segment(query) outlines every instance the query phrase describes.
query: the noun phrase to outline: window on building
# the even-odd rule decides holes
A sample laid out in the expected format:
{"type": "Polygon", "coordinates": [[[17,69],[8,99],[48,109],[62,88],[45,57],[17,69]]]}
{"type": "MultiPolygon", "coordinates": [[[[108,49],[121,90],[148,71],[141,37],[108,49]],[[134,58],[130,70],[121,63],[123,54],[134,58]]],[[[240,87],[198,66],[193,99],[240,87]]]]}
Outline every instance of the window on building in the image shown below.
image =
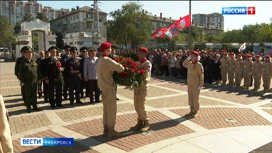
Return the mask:
{"type": "Polygon", "coordinates": [[[93,15],[90,13],[88,13],[87,16],[87,18],[93,18],[93,15]]]}

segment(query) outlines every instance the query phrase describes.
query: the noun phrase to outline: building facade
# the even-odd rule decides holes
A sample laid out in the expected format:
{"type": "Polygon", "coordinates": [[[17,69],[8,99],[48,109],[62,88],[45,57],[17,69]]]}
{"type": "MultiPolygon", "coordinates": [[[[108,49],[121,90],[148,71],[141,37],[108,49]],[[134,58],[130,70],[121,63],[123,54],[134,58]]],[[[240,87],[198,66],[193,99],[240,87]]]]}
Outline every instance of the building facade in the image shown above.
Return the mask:
{"type": "Polygon", "coordinates": [[[168,18],[162,16],[162,13],[160,13],[160,16],[155,16],[157,15],[151,16],[150,15],[150,19],[152,26],[152,33],[156,30],[163,27],[168,27],[176,21],[177,20],[170,18],[172,17],[168,18]]]}
{"type": "Polygon", "coordinates": [[[51,27],[51,31],[62,34],[64,37],[64,43],[67,44],[75,46],[78,48],[85,46],[88,47],[98,47],[100,43],[107,40],[107,30],[105,24],[107,21],[107,13],[101,11],[97,11],[99,14],[96,15],[96,10],[90,7],[86,6],[85,6],[81,8],[74,9],[69,13],[68,13],[50,21],[51,27]]]}
{"type": "Polygon", "coordinates": [[[203,33],[207,34],[211,33],[212,34],[217,34],[224,31],[224,16],[222,14],[218,13],[213,13],[211,14],[193,14],[192,17],[192,25],[199,27],[203,30],[203,33]]]}

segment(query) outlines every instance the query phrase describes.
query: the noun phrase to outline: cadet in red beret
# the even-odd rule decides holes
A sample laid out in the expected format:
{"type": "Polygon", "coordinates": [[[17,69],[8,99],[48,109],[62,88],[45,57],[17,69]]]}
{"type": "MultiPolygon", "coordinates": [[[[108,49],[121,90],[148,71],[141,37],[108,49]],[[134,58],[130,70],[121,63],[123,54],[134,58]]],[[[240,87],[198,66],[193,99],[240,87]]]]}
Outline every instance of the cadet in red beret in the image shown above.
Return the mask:
{"type": "Polygon", "coordinates": [[[229,84],[227,85],[233,86],[234,82],[234,75],[235,71],[233,71],[235,68],[235,61],[236,61],[234,52],[231,52],[230,57],[228,60],[228,78],[229,84]]]}
{"type": "Polygon", "coordinates": [[[265,62],[263,64],[263,82],[264,92],[267,92],[270,88],[271,79],[272,69],[272,63],[270,61],[270,57],[271,56],[267,55],[265,57],[265,62]]]}
{"type": "Polygon", "coordinates": [[[199,110],[199,101],[198,103],[200,91],[202,87],[204,84],[204,70],[202,64],[199,62],[200,58],[199,53],[195,51],[193,51],[189,57],[184,60],[183,65],[188,71],[187,75],[188,85],[188,100],[190,108],[190,113],[186,114],[185,117],[188,118],[194,118],[199,110]]]}
{"type": "Polygon", "coordinates": [[[145,107],[146,100],[147,96],[148,88],[148,82],[150,81],[151,77],[151,71],[152,65],[150,61],[146,59],[147,53],[148,53],[148,49],[144,47],[140,47],[138,50],[137,55],[140,61],[140,67],[144,70],[145,74],[144,73],[145,79],[145,83],[134,90],[134,104],[136,112],[138,116],[138,120],[137,124],[133,127],[132,126],[131,130],[140,130],[141,132],[145,132],[149,130],[150,126],[149,123],[149,119],[148,114],[145,107]]]}
{"type": "Polygon", "coordinates": [[[255,55],[255,57],[256,61],[254,61],[253,66],[253,70],[254,86],[254,90],[257,91],[260,89],[261,80],[262,72],[263,63],[262,63],[260,58],[262,57],[259,55],[255,55]]]}
{"type": "Polygon", "coordinates": [[[222,85],[226,85],[227,78],[228,68],[228,55],[225,51],[223,54],[223,58],[220,60],[221,68],[221,73],[222,81],[222,85]]]}
{"type": "Polygon", "coordinates": [[[247,54],[246,57],[246,61],[244,61],[243,73],[244,79],[244,87],[245,89],[249,89],[249,87],[251,83],[251,78],[253,70],[253,65],[252,56],[251,54],[247,54]]]}
{"type": "Polygon", "coordinates": [[[113,77],[113,72],[115,71],[119,73],[123,72],[124,71],[124,67],[120,64],[108,57],[111,53],[111,43],[107,42],[103,42],[100,46],[101,56],[98,60],[97,67],[98,85],[101,90],[102,90],[103,112],[103,114],[104,134],[110,137],[114,137],[119,136],[119,133],[115,131],[114,127],[116,123],[117,104],[116,103],[116,86],[113,77]]]}
{"type": "Polygon", "coordinates": [[[235,69],[235,86],[239,88],[241,83],[242,78],[243,78],[242,74],[243,68],[243,64],[242,55],[240,54],[237,55],[237,60],[235,62],[235,67],[234,65],[235,69]]]}

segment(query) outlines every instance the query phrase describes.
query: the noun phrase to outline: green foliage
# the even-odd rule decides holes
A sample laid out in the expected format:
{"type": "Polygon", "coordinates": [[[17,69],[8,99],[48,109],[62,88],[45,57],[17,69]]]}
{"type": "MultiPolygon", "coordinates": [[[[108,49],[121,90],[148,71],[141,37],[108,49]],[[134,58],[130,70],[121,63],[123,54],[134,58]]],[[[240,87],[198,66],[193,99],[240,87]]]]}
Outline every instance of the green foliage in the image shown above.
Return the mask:
{"type": "Polygon", "coordinates": [[[146,43],[149,40],[150,36],[151,27],[152,27],[151,23],[149,19],[149,15],[148,11],[142,12],[142,6],[134,2],[130,2],[122,6],[122,8],[114,11],[110,12],[110,16],[114,19],[112,20],[107,22],[107,31],[108,41],[113,41],[113,39],[116,44],[131,44],[133,49],[138,47],[138,45],[146,43]]]}
{"type": "Polygon", "coordinates": [[[37,12],[37,17],[35,18],[39,19],[44,22],[49,22],[49,20],[44,14],[39,12],[38,14],[37,12]]]}
{"type": "Polygon", "coordinates": [[[0,47],[8,47],[13,43],[15,42],[15,39],[13,35],[13,27],[9,22],[7,18],[0,15],[0,35],[1,33],[0,42],[0,47]]]}
{"type": "Polygon", "coordinates": [[[27,13],[26,13],[23,18],[22,22],[29,22],[34,20],[34,19],[31,14],[27,13]]]}
{"type": "Polygon", "coordinates": [[[14,27],[13,30],[14,28],[14,33],[15,35],[19,35],[21,31],[21,22],[17,22],[14,27]]]}

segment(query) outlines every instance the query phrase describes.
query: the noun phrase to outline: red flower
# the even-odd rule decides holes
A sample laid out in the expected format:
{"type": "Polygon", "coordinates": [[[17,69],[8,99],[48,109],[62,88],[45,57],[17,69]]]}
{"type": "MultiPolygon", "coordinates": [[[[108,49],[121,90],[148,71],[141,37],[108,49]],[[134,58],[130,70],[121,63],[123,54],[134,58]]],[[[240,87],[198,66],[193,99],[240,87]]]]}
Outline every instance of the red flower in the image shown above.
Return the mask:
{"type": "Polygon", "coordinates": [[[140,74],[144,75],[145,73],[144,69],[140,69],[140,74]]]}
{"type": "Polygon", "coordinates": [[[135,70],[132,68],[130,68],[130,72],[133,73],[135,70]]]}
{"type": "Polygon", "coordinates": [[[62,67],[61,66],[61,62],[58,62],[57,65],[58,68],[62,67]]]}
{"type": "Polygon", "coordinates": [[[71,72],[73,69],[73,67],[71,65],[70,68],[71,72]]]}
{"type": "Polygon", "coordinates": [[[128,73],[126,72],[122,72],[122,77],[126,78],[128,75],[128,73]]]}
{"type": "Polygon", "coordinates": [[[120,58],[120,61],[124,61],[125,59],[124,58],[120,58]]]}
{"type": "Polygon", "coordinates": [[[127,64],[123,64],[123,67],[126,68],[127,68],[127,64]]]}
{"type": "Polygon", "coordinates": [[[116,58],[114,60],[118,63],[120,60],[116,58]]]}

